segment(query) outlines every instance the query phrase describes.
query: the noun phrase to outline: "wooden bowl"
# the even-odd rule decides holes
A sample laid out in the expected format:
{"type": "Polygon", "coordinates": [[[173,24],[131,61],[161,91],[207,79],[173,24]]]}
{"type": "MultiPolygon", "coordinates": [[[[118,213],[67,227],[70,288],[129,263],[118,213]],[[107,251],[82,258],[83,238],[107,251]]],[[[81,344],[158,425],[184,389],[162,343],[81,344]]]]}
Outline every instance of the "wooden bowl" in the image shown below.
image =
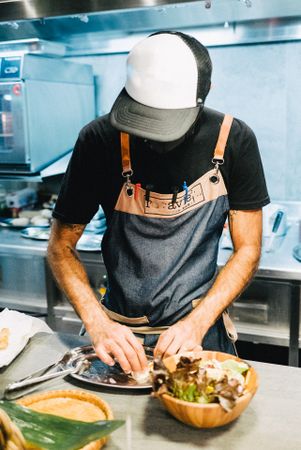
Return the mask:
{"type": "MultiPolygon", "coordinates": [[[[222,426],[236,419],[246,408],[256,392],[258,385],[258,377],[253,367],[251,367],[246,376],[245,388],[245,392],[242,396],[238,398],[234,407],[230,412],[225,411],[219,403],[201,404],[180,400],[167,394],[162,394],[160,397],[161,402],[169,412],[173,416],[183,423],[199,428],[210,428],[222,426]]],[[[213,351],[202,351],[196,355],[206,359],[215,359],[219,361],[223,361],[229,359],[233,359],[237,361],[244,362],[239,358],[229,354],[213,351]]],[[[169,371],[174,371],[181,355],[176,355],[165,359],[164,362],[169,371]]]]}
{"type": "MultiPolygon", "coordinates": [[[[92,422],[100,420],[113,420],[113,414],[111,409],[107,403],[98,396],[81,390],[57,390],[55,391],[49,391],[27,396],[17,401],[18,404],[38,412],[46,413],[55,415],[70,419],[88,422],[92,422]]],[[[103,447],[107,440],[107,436],[96,441],[91,442],[83,447],[81,450],[98,450],[103,447]]]]}

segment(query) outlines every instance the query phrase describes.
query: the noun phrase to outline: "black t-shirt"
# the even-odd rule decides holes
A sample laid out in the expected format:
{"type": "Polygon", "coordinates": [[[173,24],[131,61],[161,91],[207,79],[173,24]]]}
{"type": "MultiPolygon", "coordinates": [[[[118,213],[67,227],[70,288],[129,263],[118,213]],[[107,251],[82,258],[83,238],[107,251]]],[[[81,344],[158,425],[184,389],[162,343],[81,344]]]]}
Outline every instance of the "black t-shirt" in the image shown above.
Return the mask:
{"type": "MultiPolygon", "coordinates": [[[[89,222],[101,205],[109,222],[123,183],[120,144],[120,132],[110,125],[109,114],[92,121],[81,130],[65,175],[53,215],[63,222],[85,224],[89,222]]],[[[184,180],[188,186],[213,167],[212,159],[224,114],[205,107],[198,120],[193,134],[189,134],[183,142],[171,151],[161,154],[151,150],[148,141],[132,136],[130,138],[130,149],[133,174],[130,180],[134,183],[140,183],[144,189],[148,184],[153,185],[153,192],[171,193],[176,186],[181,192],[184,180]]],[[[252,130],[242,120],[234,119],[226,147],[224,158],[224,164],[220,167],[228,193],[230,208],[238,210],[253,210],[258,209],[269,203],[269,199],[256,138],[252,130]]]]}

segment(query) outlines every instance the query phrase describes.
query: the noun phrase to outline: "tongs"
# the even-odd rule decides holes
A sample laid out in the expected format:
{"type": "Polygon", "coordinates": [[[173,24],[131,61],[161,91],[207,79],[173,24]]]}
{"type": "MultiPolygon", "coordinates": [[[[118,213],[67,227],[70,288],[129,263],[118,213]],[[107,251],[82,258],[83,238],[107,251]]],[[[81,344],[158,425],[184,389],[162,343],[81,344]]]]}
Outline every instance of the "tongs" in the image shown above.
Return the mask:
{"type": "MultiPolygon", "coordinates": [[[[90,361],[87,359],[85,354],[80,354],[84,347],[79,347],[65,353],[61,359],[55,363],[43,368],[20,380],[9,384],[6,387],[3,394],[5,399],[10,400],[16,399],[35,390],[39,384],[57,378],[62,378],[68,375],[78,373],[83,373],[90,365],[90,361]]],[[[86,349],[90,348],[88,345],[86,349]]]]}

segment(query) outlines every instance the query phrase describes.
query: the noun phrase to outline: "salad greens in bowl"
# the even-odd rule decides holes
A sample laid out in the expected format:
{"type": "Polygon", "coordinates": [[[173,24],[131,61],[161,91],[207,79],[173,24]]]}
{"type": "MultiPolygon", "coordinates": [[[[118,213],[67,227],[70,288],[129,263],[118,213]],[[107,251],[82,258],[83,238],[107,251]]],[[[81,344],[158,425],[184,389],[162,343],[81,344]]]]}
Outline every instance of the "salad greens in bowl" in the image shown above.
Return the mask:
{"type": "Polygon", "coordinates": [[[187,353],[170,357],[163,360],[155,360],[152,375],[154,396],[159,398],[168,411],[179,420],[190,425],[201,428],[207,428],[225,425],[238,417],[248,405],[258,386],[258,378],[254,368],[239,358],[229,354],[211,351],[202,351],[197,354],[187,353]]]}

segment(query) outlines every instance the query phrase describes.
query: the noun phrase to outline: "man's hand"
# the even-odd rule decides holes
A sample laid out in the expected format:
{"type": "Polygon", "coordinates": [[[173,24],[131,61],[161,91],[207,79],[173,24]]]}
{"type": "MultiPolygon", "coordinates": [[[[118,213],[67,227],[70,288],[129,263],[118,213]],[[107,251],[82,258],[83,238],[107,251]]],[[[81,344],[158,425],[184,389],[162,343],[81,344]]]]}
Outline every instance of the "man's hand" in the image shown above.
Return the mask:
{"type": "Polygon", "coordinates": [[[201,327],[197,325],[188,317],[173,325],[163,333],[161,335],[155,348],[154,353],[154,357],[160,357],[164,358],[175,354],[184,352],[189,351],[198,351],[202,349],[201,344],[203,336],[201,329],[201,327]]]}
{"type": "Polygon", "coordinates": [[[145,370],[147,367],[147,359],[142,345],[129,328],[109,319],[97,326],[94,330],[88,330],[95,350],[98,357],[105,363],[109,365],[114,365],[116,359],[125,372],[139,372],[145,370]]]}

